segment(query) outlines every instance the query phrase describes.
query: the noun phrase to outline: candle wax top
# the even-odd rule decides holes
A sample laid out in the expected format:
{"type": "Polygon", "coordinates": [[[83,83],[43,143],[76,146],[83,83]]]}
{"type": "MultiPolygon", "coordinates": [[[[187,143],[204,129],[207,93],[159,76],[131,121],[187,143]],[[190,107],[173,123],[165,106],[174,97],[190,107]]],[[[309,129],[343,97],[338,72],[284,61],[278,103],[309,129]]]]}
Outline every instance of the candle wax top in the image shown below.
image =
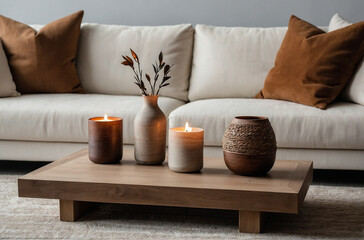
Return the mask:
{"type": "Polygon", "coordinates": [[[192,131],[192,133],[195,132],[202,132],[205,130],[201,128],[191,127],[192,130],[190,132],[186,132],[185,129],[185,127],[175,127],[177,128],[173,128],[169,129],[171,130],[179,132],[191,133],[192,131]]]}
{"type": "Polygon", "coordinates": [[[94,118],[90,118],[89,121],[103,122],[107,122],[120,121],[122,120],[122,118],[114,117],[108,117],[106,121],[104,118],[105,117],[92,117],[94,118]]]}

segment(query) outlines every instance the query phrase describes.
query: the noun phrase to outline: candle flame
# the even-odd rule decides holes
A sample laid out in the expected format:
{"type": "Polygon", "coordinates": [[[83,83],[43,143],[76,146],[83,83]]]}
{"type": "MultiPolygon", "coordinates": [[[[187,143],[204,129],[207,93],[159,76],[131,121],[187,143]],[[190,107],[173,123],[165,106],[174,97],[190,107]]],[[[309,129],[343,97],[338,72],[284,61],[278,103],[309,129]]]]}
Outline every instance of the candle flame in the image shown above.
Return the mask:
{"type": "Polygon", "coordinates": [[[108,117],[106,113],[104,116],[104,121],[108,121],[108,117]]]}
{"type": "Polygon", "coordinates": [[[192,132],[192,127],[189,127],[188,121],[187,123],[186,121],[185,128],[185,132],[192,132]]]}

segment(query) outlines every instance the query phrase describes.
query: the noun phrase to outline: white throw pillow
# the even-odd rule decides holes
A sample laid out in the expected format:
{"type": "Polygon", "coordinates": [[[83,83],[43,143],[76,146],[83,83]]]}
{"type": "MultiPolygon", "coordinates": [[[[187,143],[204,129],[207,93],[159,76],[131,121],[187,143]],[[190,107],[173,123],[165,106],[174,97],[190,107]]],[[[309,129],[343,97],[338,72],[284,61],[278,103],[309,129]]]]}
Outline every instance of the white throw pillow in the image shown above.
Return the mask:
{"type": "MultiPolygon", "coordinates": [[[[364,60],[362,60],[353,76],[353,77],[350,82],[349,82],[341,95],[342,99],[363,105],[364,105],[364,63],[363,65],[364,60]]],[[[349,22],[341,17],[337,14],[335,14],[332,18],[329,25],[329,32],[332,31],[351,25],[352,23],[349,22]]]]}
{"type": "Polygon", "coordinates": [[[16,91],[16,87],[12,77],[10,69],[8,63],[7,58],[3,49],[3,47],[0,38],[0,97],[8,97],[19,96],[20,94],[16,91]]]}
{"type": "Polygon", "coordinates": [[[76,65],[82,85],[88,93],[112,94],[117,95],[141,95],[140,90],[134,83],[134,75],[131,69],[121,64],[123,60],[121,55],[127,55],[131,57],[130,48],[137,53],[142,66],[144,81],[146,72],[153,78],[154,74],[152,64],[157,61],[160,51],[163,51],[164,58],[164,62],[173,65],[170,75],[173,77],[169,80],[170,85],[161,90],[160,95],[171,97],[182,100],[187,100],[187,98],[192,57],[194,31],[192,26],[188,24],[169,26],[156,26],[142,27],[138,26],[134,27],[130,26],[91,24],[83,24],[81,30],[77,60],[76,65]]]}
{"type": "Polygon", "coordinates": [[[344,27],[346,27],[353,24],[344,19],[337,13],[331,18],[330,22],[328,32],[334,31],[344,27]]]}

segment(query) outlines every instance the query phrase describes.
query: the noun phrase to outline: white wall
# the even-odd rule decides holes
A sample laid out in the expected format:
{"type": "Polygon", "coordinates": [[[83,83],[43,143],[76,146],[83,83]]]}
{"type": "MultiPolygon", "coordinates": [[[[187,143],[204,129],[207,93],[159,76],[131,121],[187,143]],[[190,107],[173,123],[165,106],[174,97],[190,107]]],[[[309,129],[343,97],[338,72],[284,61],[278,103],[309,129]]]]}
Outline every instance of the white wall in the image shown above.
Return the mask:
{"type": "Polygon", "coordinates": [[[137,25],[166,25],[182,23],[190,23],[194,24],[199,23],[223,26],[256,26],[260,27],[279,26],[285,26],[287,25],[290,14],[294,14],[316,25],[328,25],[330,19],[333,14],[337,12],[345,18],[351,21],[359,21],[364,20],[364,0],[0,0],[0,14],[28,24],[44,24],[56,19],[64,16],[81,9],[85,10],[84,22],[92,22],[108,24],[137,25]]]}

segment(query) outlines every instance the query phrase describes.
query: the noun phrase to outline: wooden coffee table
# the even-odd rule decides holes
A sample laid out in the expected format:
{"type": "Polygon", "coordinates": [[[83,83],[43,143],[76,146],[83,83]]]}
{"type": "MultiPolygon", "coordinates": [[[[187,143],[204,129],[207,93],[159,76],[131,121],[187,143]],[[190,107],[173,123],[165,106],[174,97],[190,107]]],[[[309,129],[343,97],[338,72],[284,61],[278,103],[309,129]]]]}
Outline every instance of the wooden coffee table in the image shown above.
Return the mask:
{"type": "Polygon", "coordinates": [[[136,164],[132,150],[125,150],[121,164],[106,165],[94,164],[88,158],[88,153],[87,149],[72,154],[65,158],[49,164],[18,179],[18,188],[20,197],[60,199],[60,220],[65,221],[75,221],[86,210],[88,205],[93,202],[169,206],[235,210],[239,211],[239,232],[259,233],[262,229],[263,213],[273,212],[282,213],[298,213],[312,180],[312,161],[297,161],[277,160],[271,171],[265,177],[245,177],[232,174],[226,167],[222,158],[205,158],[203,172],[194,174],[178,173],[170,171],[166,163],[158,166],[146,166],[136,164]]]}

